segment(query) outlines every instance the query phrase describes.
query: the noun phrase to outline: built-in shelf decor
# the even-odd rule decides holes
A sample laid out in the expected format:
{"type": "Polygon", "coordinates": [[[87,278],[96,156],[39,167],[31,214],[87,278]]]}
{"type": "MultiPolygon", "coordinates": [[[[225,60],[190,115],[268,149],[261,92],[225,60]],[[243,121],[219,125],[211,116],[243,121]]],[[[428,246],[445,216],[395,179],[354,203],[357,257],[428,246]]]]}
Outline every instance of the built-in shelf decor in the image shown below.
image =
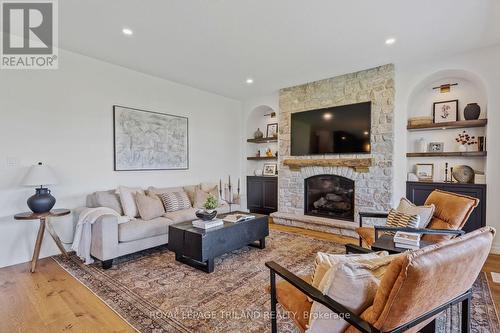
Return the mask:
{"type": "Polygon", "coordinates": [[[406,156],[409,157],[483,157],[487,156],[487,152],[485,151],[474,151],[472,152],[423,152],[407,153],[406,156]]]}
{"type": "Polygon", "coordinates": [[[282,163],[290,168],[290,169],[295,170],[299,169],[303,167],[315,166],[328,167],[348,167],[352,168],[357,172],[368,172],[370,166],[372,166],[372,158],[360,158],[358,159],[285,159],[282,163]]]}
{"type": "Polygon", "coordinates": [[[252,157],[247,157],[247,160],[275,160],[278,158],[275,156],[261,156],[259,157],[256,156],[252,157]]]}
{"type": "Polygon", "coordinates": [[[267,138],[251,139],[247,139],[247,142],[250,143],[270,143],[277,142],[277,137],[273,137],[275,138],[267,138]]]}
{"type": "Polygon", "coordinates": [[[435,123],[416,125],[408,125],[407,128],[410,131],[436,130],[443,129],[471,128],[476,127],[485,127],[487,124],[487,119],[480,119],[476,120],[467,120],[448,122],[439,123],[435,123]]]}

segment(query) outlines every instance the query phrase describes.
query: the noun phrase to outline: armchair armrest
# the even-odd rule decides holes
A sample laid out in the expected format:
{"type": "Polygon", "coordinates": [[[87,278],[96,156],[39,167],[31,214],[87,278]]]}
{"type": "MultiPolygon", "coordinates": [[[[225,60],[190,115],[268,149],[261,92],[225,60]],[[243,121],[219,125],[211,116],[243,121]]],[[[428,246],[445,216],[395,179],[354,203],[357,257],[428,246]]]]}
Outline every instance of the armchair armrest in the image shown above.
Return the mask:
{"type": "Polygon", "coordinates": [[[364,218],[386,218],[388,217],[388,213],[386,212],[359,212],[359,227],[362,227],[363,219],[364,218]]]}
{"type": "Polygon", "coordinates": [[[427,234],[448,235],[452,235],[459,236],[465,234],[465,231],[461,230],[438,229],[415,228],[403,227],[378,226],[374,226],[375,230],[375,240],[377,240],[379,231],[388,231],[395,232],[399,231],[406,232],[422,234],[427,234]]]}
{"type": "MultiPolygon", "coordinates": [[[[283,267],[273,261],[264,263],[270,269],[271,275],[271,293],[272,299],[271,303],[274,304],[271,315],[275,320],[276,314],[275,304],[276,300],[275,279],[275,273],[298,289],[313,300],[322,304],[337,314],[342,314],[346,316],[342,317],[350,324],[359,330],[364,333],[379,333],[380,331],[353,313],[342,305],[326,295],[324,295],[318,290],[306,282],[283,267]]],[[[276,332],[275,321],[273,324],[273,332],[276,332]]]]}

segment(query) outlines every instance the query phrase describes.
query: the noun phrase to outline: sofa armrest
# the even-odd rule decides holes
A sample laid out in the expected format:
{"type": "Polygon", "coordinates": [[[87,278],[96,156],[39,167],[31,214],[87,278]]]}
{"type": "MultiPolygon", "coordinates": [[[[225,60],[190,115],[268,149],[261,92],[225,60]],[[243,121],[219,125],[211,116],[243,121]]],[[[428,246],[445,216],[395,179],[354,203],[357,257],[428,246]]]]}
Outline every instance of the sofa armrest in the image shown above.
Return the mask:
{"type": "Polygon", "coordinates": [[[102,261],[112,259],[118,257],[118,217],[110,215],[104,215],[97,219],[97,220],[92,226],[92,230],[91,255],[102,261]]]}

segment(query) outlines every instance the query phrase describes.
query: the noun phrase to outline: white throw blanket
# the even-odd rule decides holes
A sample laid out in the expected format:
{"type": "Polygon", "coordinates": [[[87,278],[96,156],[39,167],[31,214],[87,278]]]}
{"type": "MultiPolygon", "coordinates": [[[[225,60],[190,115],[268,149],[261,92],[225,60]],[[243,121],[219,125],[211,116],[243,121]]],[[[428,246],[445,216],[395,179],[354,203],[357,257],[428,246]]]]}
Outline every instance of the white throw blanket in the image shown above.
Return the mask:
{"type": "Polygon", "coordinates": [[[125,216],[120,216],[118,212],[110,208],[104,207],[98,207],[96,208],[86,208],[81,211],[76,228],[73,243],[71,247],[82,260],[84,260],[87,265],[94,262],[90,255],[91,243],[91,225],[96,222],[99,217],[106,215],[110,215],[118,217],[118,224],[127,222],[131,219],[125,216]]]}

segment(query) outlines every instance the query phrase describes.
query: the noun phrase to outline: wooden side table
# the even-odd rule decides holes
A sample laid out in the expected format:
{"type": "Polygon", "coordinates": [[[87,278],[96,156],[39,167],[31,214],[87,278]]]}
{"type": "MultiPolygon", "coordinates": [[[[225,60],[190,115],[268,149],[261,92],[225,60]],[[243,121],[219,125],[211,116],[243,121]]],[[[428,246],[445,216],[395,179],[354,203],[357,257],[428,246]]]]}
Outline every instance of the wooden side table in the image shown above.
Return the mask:
{"type": "Polygon", "coordinates": [[[40,250],[44,235],[45,228],[46,226],[49,233],[55,242],[62,254],[66,257],[68,257],[68,255],[62,244],[62,243],[49,221],[47,221],[47,217],[53,217],[64,216],[70,214],[70,210],[66,209],[56,209],[46,213],[40,213],[26,212],[14,215],[14,220],[34,220],[38,219],[40,223],[31,263],[31,267],[30,271],[33,273],[35,270],[39,255],[40,250]]]}

